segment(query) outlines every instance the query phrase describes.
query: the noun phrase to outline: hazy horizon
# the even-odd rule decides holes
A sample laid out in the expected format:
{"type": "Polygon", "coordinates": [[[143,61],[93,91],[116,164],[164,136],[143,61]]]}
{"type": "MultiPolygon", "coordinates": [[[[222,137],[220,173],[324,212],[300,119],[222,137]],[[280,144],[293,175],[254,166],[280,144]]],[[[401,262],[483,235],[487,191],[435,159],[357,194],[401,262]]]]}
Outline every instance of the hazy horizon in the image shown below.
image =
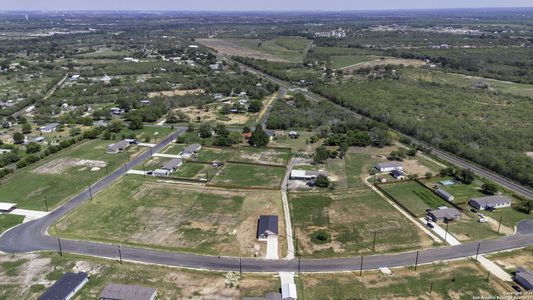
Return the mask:
{"type": "Polygon", "coordinates": [[[369,2],[365,1],[334,0],[327,2],[310,3],[303,0],[284,1],[280,0],[273,0],[266,2],[238,0],[219,1],[205,0],[198,0],[194,2],[179,2],[163,0],[153,0],[149,2],[137,0],[124,1],[94,0],[90,2],[80,2],[61,0],[50,0],[46,1],[36,0],[29,0],[9,1],[1,0],[1,11],[78,11],[82,10],[93,11],[200,11],[212,12],[223,11],[229,12],[234,11],[262,11],[266,12],[273,11],[344,11],[379,10],[405,10],[434,9],[503,8],[510,8],[533,7],[533,0],[487,1],[476,0],[470,1],[458,0],[440,1],[442,2],[432,1],[411,0],[398,2],[390,0],[369,2]]]}

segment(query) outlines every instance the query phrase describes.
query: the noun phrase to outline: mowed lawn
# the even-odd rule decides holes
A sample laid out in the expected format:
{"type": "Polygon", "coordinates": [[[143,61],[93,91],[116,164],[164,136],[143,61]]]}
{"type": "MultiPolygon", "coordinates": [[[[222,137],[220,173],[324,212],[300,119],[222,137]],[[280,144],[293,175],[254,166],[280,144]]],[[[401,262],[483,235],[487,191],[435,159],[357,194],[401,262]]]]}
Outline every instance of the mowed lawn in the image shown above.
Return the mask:
{"type": "Polygon", "coordinates": [[[255,165],[231,163],[227,163],[219,173],[211,180],[210,184],[233,186],[246,188],[247,187],[262,187],[275,189],[279,187],[286,171],[286,167],[279,167],[255,165]]]}
{"type": "Polygon", "coordinates": [[[337,69],[353,65],[358,63],[370,61],[376,59],[376,57],[375,56],[365,55],[336,55],[330,57],[331,61],[331,66],[333,69],[337,69]]]}
{"type": "Polygon", "coordinates": [[[15,215],[9,214],[0,214],[0,234],[1,234],[8,229],[12,227],[22,223],[24,219],[24,216],[15,215]]]}
{"type": "Polygon", "coordinates": [[[389,204],[370,189],[348,189],[348,190],[313,192],[293,192],[289,194],[289,201],[293,226],[294,225],[298,251],[301,255],[307,257],[330,257],[349,256],[372,253],[373,237],[376,232],[375,252],[393,252],[431,246],[433,242],[389,204]],[[320,230],[330,236],[330,240],[323,242],[318,242],[313,238],[320,230]]]}
{"type": "MultiPolygon", "coordinates": [[[[161,182],[151,177],[133,176],[123,178],[67,216],[53,226],[53,232],[61,237],[148,246],[156,248],[216,255],[239,255],[252,256],[255,252],[257,218],[262,214],[276,214],[283,220],[280,195],[278,191],[249,192],[183,185],[161,182]]],[[[279,228],[283,233],[283,225],[280,221],[279,228]]]]}
{"type": "Polygon", "coordinates": [[[487,271],[472,261],[459,261],[447,263],[419,266],[415,272],[411,269],[401,268],[392,270],[393,276],[388,276],[376,271],[364,272],[362,277],[353,273],[333,274],[303,274],[297,278],[298,295],[299,299],[470,299],[474,297],[483,296],[487,297],[496,295],[511,294],[510,285],[504,283],[492,275],[487,282],[487,271]],[[428,293],[432,284],[432,294],[428,293]]]}
{"type": "Polygon", "coordinates": [[[353,188],[359,188],[365,186],[364,179],[365,174],[368,173],[368,169],[374,165],[378,161],[375,159],[373,159],[371,155],[366,153],[347,153],[345,158],[346,162],[346,168],[348,187],[353,188]]]}
{"type": "Polygon", "coordinates": [[[443,206],[451,206],[428,189],[416,182],[412,181],[397,183],[380,185],[380,187],[400,203],[417,216],[422,217],[426,215],[426,209],[436,209],[443,206]]]}
{"type": "Polygon", "coordinates": [[[425,185],[432,188],[436,186],[445,190],[454,196],[454,202],[458,204],[467,204],[470,198],[480,197],[487,196],[481,192],[479,186],[473,183],[469,185],[458,182],[452,185],[443,186],[438,183],[441,181],[454,179],[450,177],[444,177],[442,178],[435,178],[428,180],[421,180],[425,185]]]}
{"type": "MultiPolygon", "coordinates": [[[[96,140],[90,140],[59,152],[27,168],[21,170],[3,180],[0,189],[0,202],[8,202],[17,203],[18,208],[41,210],[45,210],[44,197],[46,197],[49,209],[53,208],[68,198],[76,194],[106,175],[105,167],[93,172],[89,168],[75,165],[74,161],[82,159],[102,161],[107,162],[109,173],[127,161],[127,153],[111,154],[105,154],[106,147],[114,141],[96,140]]],[[[129,149],[131,158],[137,153],[146,149],[137,146],[133,146],[129,149]]]]}

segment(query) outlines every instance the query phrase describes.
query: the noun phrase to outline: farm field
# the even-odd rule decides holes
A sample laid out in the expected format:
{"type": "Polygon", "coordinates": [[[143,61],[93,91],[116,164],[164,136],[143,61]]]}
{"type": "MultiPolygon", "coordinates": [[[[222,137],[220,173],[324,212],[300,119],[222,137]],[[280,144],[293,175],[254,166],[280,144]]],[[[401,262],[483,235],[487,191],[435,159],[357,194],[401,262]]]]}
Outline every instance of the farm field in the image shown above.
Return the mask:
{"type": "Polygon", "coordinates": [[[289,199],[292,221],[295,231],[298,252],[305,257],[337,257],[372,253],[373,237],[376,232],[375,252],[385,252],[404,251],[419,248],[432,246],[432,241],[383,199],[369,189],[350,189],[341,191],[307,192],[290,192],[289,199]]]}
{"type": "Polygon", "coordinates": [[[385,191],[414,214],[420,217],[425,217],[427,208],[435,209],[442,206],[452,207],[428,189],[416,182],[412,181],[380,185],[381,189],[385,191]]]}
{"type": "Polygon", "coordinates": [[[126,262],[120,263],[116,260],[110,260],[67,254],[60,256],[54,252],[10,255],[0,254],[0,299],[22,299],[35,300],[64,273],[85,271],[91,275],[90,282],[83,287],[73,299],[79,299],[83,300],[96,299],[106,285],[110,283],[138,285],[157,289],[159,299],[187,299],[191,298],[224,299],[234,299],[244,297],[258,297],[270,292],[277,292],[280,287],[279,278],[269,275],[246,274],[242,277],[235,273],[227,273],[189,270],[154,265],[136,264],[126,262]]]}
{"type": "Polygon", "coordinates": [[[257,59],[264,59],[269,61],[286,62],[293,62],[302,61],[312,41],[301,37],[282,37],[264,41],[257,39],[196,39],[197,42],[206,46],[214,49],[223,54],[235,56],[249,57],[257,59]]]}
{"type": "MultiPolygon", "coordinates": [[[[278,191],[249,192],[236,190],[227,190],[202,186],[197,187],[164,182],[149,177],[127,176],[100,193],[91,201],[86,203],[54,225],[53,232],[63,237],[146,246],[155,248],[215,255],[241,255],[245,256],[264,255],[266,243],[256,242],[257,218],[262,214],[278,214],[283,221],[283,212],[281,208],[281,198],[278,191]]],[[[279,231],[284,232],[283,222],[279,222],[279,231]]],[[[281,240],[279,249],[284,249],[285,243],[281,240]]]]}
{"type": "Polygon", "coordinates": [[[355,273],[335,274],[305,274],[297,279],[298,295],[299,299],[399,299],[469,299],[473,297],[501,295],[511,293],[512,289],[509,285],[492,276],[487,283],[487,271],[471,260],[453,262],[419,266],[415,273],[412,268],[392,269],[392,275],[388,276],[376,271],[364,272],[362,277],[355,273]],[[428,292],[432,284],[432,293],[428,292]]]}
{"type": "Polygon", "coordinates": [[[377,58],[375,56],[365,55],[335,55],[330,57],[331,63],[331,67],[334,69],[338,69],[350,66],[356,64],[364,62],[370,61],[377,58]]]}
{"type": "Polygon", "coordinates": [[[279,189],[281,182],[286,171],[286,167],[279,167],[231,163],[226,163],[221,171],[211,180],[210,184],[214,184],[218,186],[240,187],[244,188],[251,187],[260,187],[274,189],[279,189]]]}
{"type": "MultiPolygon", "coordinates": [[[[0,202],[10,202],[17,203],[19,208],[45,210],[44,197],[46,197],[49,209],[52,209],[68,198],[84,189],[106,175],[106,162],[108,171],[114,170],[127,161],[127,153],[121,153],[112,155],[105,152],[107,146],[114,142],[103,140],[89,140],[81,143],[50,156],[45,159],[2,180],[0,188],[0,202]]],[[[135,146],[128,149],[130,158],[146,150],[146,148],[135,146]]]]}

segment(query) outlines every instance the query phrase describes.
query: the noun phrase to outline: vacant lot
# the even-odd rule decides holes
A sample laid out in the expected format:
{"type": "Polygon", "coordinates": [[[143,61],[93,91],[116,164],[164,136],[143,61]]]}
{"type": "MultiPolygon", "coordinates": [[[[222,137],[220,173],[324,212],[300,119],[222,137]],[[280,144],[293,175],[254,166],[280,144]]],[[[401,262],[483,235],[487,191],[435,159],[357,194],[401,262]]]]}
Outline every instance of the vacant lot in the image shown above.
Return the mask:
{"type": "Polygon", "coordinates": [[[533,247],[528,247],[523,249],[506,252],[502,252],[493,254],[486,256],[510,273],[516,271],[517,267],[522,267],[528,269],[533,269],[533,247]]]}
{"type": "Polygon", "coordinates": [[[213,148],[205,147],[198,153],[198,160],[207,162],[218,161],[224,162],[227,161],[232,161],[263,164],[273,164],[282,166],[286,165],[290,156],[290,151],[285,149],[265,148],[248,147],[220,148],[213,148]]]}
{"type": "Polygon", "coordinates": [[[418,67],[422,66],[426,64],[424,61],[420,60],[413,59],[391,58],[381,58],[368,61],[364,61],[360,62],[340,68],[338,69],[344,72],[351,72],[359,69],[366,68],[372,68],[376,66],[385,65],[401,65],[418,67]]]}
{"type": "Polygon", "coordinates": [[[227,163],[219,173],[212,179],[211,183],[219,185],[236,186],[245,188],[248,187],[262,187],[275,189],[279,188],[284,175],[287,169],[283,167],[278,167],[255,165],[232,163],[227,163]]]}
{"type": "Polygon", "coordinates": [[[258,275],[246,274],[243,278],[234,273],[227,273],[196,271],[152,265],[125,263],[121,264],[116,261],[67,254],[60,256],[55,253],[41,253],[38,254],[0,255],[0,299],[36,299],[62,275],[67,272],[88,272],[91,276],[90,282],[83,287],[78,293],[76,299],[96,299],[105,286],[110,283],[138,285],[157,289],[159,299],[237,299],[243,297],[263,296],[269,292],[277,292],[280,288],[279,279],[271,275],[258,275]]]}
{"type": "Polygon", "coordinates": [[[333,69],[337,69],[347,67],[356,64],[364,62],[368,62],[377,58],[375,56],[365,55],[336,55],[330,57],[331,62],[331,66],[333,69]]]}
{"type": "MultiPolygon", "coordinates": [[[[63,237],[143,245],[159,248],[218,255],[243,255],[247,256],[262,255],[265,245],[256,241],[255,237],[258,216],[262,214],[277,214],[283,219],[279,192],[264,192],[258,193],[178,185],[159,181],[149,177],[129,176],[124,178],[99,194],[92,200],[58,222],[54,227],[56,233],[63,237]]],[[[280,232],[283,232],[283,225],[280,221],[280,232]]]]}
{"type": "Polygon", "coordinates": [[[304,274],[297,282],[299,299],[438,299],[471,299],[476,296],[494,296],[508,294],[511,290],[509,285],[502,282],[495,277],[491,277],[489,282],[486,281],[487,272],[473,261],[460,261],[456,262],[419,266],[416,272],[411,269],[404,268],[392,270],[392,275],[385,275],[379,272],[364,272],[363,277],[352,273],[331,275],[327,274],[304,274]],[[429,292],[431,283],[433,285],[431,295],[429,292]]]}
{"type": "Polygon", "coordinates": [[[289,194],[291,212],[299,253],[305,256],[321,257],[334,256],[346,256],[372,252],[372,248],[374,233],[376,233],[375,252],[390,252],[432,246],[431,240],[384,200],[369,189],[350,189],[333,192],[293,192],[289,194]],[[327,239],[316,238],[320,232],[326,233],[327,239]]]}
{"type": "MultiPolygon", "coordinates": [[[[106,175],[105,161],[107,164],[109,173],[127,161],[127,153],[122,153],[111,155],[105,153],[106,147],[113,141],[95,140],[90,140],[62,151],[47,158],[28,168],[22,170],[2,181],[0,188],[0,201],[17,203],[19,208],[42,210],[45,208],[43,197],[46,197],[48,205],[50,209],[87,187],[106,175]],[[99,163],[104,162],[104,167],[84,165],[82,161],[99,163]]],[[[147,148],[133,146],[129,150],[131,158],[147,148]]]]}
{"type": "Polygon", "coordinates": [[[250,57],[257,59],[264,59],[269,61],[284,62],[293,62],[302,61],[312,41],[301,37],[280,37],[280,38],[264,41],[257,39],[197,39],[196,41],[206,46],[214,49],[223,54],[234,56],[250,57]]]}
{"type": "Polygon", "coordinates": [[[422,217],[426,215],[426,209],[430,208],[435,209],[442,206],[451,206],[443,200],[434,194],[434,193],[418,183],[413,181],[381,185],[380,187],[400,203],[417,216],[422,217]]]}

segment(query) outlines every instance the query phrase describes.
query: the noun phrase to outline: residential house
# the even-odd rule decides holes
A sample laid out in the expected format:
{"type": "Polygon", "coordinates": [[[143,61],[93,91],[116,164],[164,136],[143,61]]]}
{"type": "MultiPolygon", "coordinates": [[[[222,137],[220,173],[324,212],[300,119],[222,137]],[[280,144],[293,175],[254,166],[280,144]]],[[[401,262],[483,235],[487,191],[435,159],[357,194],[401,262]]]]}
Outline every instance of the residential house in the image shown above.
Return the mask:
{"type": "Polygon", "coordinates": [[[297,298],[297,292],[296,285],[293,283],[286,283],[281,286],[282,295],[281,296],[282,299],[292,300],[296,300],[297,298]]]}
{"type": "Polygon", "coordinates": [[[290,179],[295,180],[312,180],[316,179],[319,175],[328,176],[328,172],[324,171],[317,171],[292,169],[290,176],[290,179]]]}
{"type": "Polygon", "coordinates": [[[183,164],[182,159],[178,158],[174,158],[167,162],[162,165],[160,169],[167,170],[172,173],[173,172],[174,172],[183,164]]]}
{"type": "Polygon", "coordinates": [[[50,123],[52,124],[48,124],[39,128],[40,132],[47,133],[53,132],[57,130],[57,127],[61,124],[57,123],[50,123]]]}
{"type": "Polygon", "coordinates": [[[393,169],[390,174],[396,179],[399,180],[405,180],[406,178],[405,174],[404,174],[403,170],[397,169],[393,169]]]}
{"type": "Polygon", "coordinates": [[[395,161],[392,161],[388,162],[379,163],[374,167],[380,172],[390,172],[397,169],[403,171],[403,164],[400,162],[395,161]]]}
{"type": "Polygon", "coordinates": [[[450,221],[460,218],[461,213],[455,208],[450,208],[445,207],[434,210],[432,210],[428,211],[428,215],[434,222],[441,221],[447,222],[450,221]]]}
{"type": "Polygon", "coordinates": [[[214,100],[218,102],[222,101],[224,97],[223,96],[221,93],[217,93],[213,94],[213,96],[214,100]]]}
{"type": "Polygon", "coordinates": [[[289,134],[288,135],[290,139],[296,139],[300,136],[299,135],[297,131],[289,131],[289,134]]]}
{"type": "Polygon", "coordinates": [[[99,80],[102,81],[104,83],[109,83],[112,79],[112,77],[105,75],[99,80]]]}
{"type": "Polygon", "coordinates": [[[45,138],[41,136],[33,138],[30,141],[30,142],[41,143],[45,141],[45,138]]]}
{"type": "Polygon", "coordinates": [[[88,274],[83,272],[78,273],[66,273],[40,296],[37,300],[67,300],[72,298],[89,280],[88,274]]]}
{"type": "Polygon", "coordinates": [[[0,148],[0,154],[11,153],[12,151],[12,149],[6,149],[0,148]]]}
{"type": "Polygon", "coordinates": [[[158,177],[165,177],[170,175],[170,171],[166,169],[157,169],[153,171],[153,176],[158,177]]]}
{"type": "Polygon", "coordinates": [[[192,157],[203,147],[199,144],[192,144],[184,148],[184,149],[180,154],[181,157],[187,159],[192,157]]]}
{"type": "Polygon", "coordinates": [[[435,190],[435,194],[436,194],[443,199],[449,202],[453,202],[454,200],[454,196],[446,191],[446,190],[440,188],[435,190]]]}
{"type": "Polygon", "coordinates": [[[131,143],[125,140],[123,140],[116,143],[112,144],[107,147],[106,153],[111,154],[116,154],[125,150],[130,144],[131,143]]]}
{"type": "Polygon", "coordinates": [[[152,102],[148,99],[142,99],[144,100],[140,100],[140,103],[144,105],[148,105],[152,102]]]}
{"type": "Polygon", "coordinates": [[[215,64],[210,64],[209,66],[211,69],[217,71],[215,70],[219,70],[220,66],[221,65],[217,63],[215,64]]]}
{"type": "Polygon", "coordinates": [[[523,287],[527,290],[533,290],[533,270],[526,269],[521,267],[519,267],[516,272],[515,275],[515,280],[523,287]]]}
{"type": "Polygon", "coordinates": [[[257,239],[261,240],[265,240],[269,237],[267,236],[277,235],[278,233],[278,216],[276,215],[261,215],[259,218],[258,222],[257,235],[257,239]]]}
{"type": "Polygon", "coordinates": [[[157,296],[157,290],[154,288],[150,288],[134,285],[112,284],[108,284],[102,291],[99,296],[99,300],[154,300],[157,296]]]}
{"type": "Polygon", "coordinates": [[[470,199],[468,203],[473,207],[479,210],[489,210],[498,208],[507,207],[511,206],[512,202],[512,200],[505,196],[499,195],[494,195],[492,196],[488,196],[470,199]]]}
{"type": "Polygon", "coordinates": [[[70,77],[70,81],[75,81],[79,80],[80,76],[79,74],[74,74],[76,75],[73,75],[70,77]]]}
{"type": "Polygon", "coordinates": [[[124,109],[113,107],[115,108],[111,108],[110,110],[112,114],[117,115],[121,115],[125,113],[125,110],[124,109]]]}

